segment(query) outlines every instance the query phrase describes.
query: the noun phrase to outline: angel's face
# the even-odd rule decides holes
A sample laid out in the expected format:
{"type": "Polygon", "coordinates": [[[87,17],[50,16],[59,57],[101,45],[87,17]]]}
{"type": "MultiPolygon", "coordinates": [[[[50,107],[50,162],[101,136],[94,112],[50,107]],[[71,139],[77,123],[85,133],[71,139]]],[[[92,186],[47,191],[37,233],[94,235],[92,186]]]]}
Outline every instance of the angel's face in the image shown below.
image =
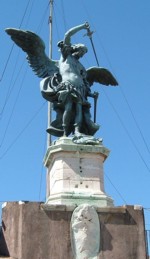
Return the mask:
{"type": "Polygon", "coordinates": [[[82,44],[75,44],[77,45],[73,45],[73,51],[72,55],[79,59],[79,58],[83,57],[84,54],[87,53],[88,50],[86,46],[82,44]]]}

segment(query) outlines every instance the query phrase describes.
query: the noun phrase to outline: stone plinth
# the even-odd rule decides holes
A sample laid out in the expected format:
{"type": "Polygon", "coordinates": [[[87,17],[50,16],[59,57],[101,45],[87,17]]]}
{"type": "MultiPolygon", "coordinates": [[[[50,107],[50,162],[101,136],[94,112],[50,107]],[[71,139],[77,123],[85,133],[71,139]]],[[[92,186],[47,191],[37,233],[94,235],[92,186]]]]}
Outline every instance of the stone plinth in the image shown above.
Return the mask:
{"type": "Polygon", "coordinates": [[[111,198],[105,193],[104,186],[104,179],[103,164],[109,153],[109,150],[102,145],[88,145],[74,144],[71,139],[62,137],[55,144],[49,147],[45,159],[45,165],[48,169],[47,186],[47,203],[52,204],[61,204],[70,205],[86,203],[101,207],[108,206],[113,206],[113,202],[111,198]]]}
{"type": "MultiPolygon", "coordinates": [[[[20,259],[72,259],[74,258],[71,246],[71,241],[70,224],[74,207],[59,205],[47,205],[39,203],[27,203],[9,202],[4,206],[2,213],[2,234],[0,240],[0,256],[4,255],[20,259]],[[3,244],[7,244],[4,247],[3,244]]],[[[125,206],[121,207],[114,207],[96,208],[100,227],[100,244],[97,259],[146,259],[146,245],[145,238],[144,217],[143,210],[133,206],[125,206]]]]}

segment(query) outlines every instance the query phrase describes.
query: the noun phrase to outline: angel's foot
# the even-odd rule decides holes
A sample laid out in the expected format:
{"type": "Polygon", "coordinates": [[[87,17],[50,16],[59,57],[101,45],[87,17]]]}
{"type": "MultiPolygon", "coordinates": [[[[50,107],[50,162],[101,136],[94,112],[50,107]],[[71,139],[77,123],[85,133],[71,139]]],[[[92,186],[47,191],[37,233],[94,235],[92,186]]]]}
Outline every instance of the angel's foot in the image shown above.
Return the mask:
{"type": "Polygon", "coordinates": [[[74,135],[78,137],[84,136],[83,135],[83,133],[81,133],[78,126],[75,127],[74,135]]]}

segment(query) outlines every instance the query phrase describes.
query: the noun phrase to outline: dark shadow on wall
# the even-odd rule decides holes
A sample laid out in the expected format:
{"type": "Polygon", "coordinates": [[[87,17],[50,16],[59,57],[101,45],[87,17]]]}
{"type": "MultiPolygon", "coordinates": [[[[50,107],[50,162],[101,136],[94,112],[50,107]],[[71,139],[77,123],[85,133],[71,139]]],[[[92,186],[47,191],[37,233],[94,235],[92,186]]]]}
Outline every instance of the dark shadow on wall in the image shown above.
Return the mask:
{"type": "Polygon", "coordinates": [[[2,220],[2,226],[0,226],[0,256],[10,256],[7,245],[5,239],[3,232],[4,230],[5,232],[5,226],[2,220]]]}

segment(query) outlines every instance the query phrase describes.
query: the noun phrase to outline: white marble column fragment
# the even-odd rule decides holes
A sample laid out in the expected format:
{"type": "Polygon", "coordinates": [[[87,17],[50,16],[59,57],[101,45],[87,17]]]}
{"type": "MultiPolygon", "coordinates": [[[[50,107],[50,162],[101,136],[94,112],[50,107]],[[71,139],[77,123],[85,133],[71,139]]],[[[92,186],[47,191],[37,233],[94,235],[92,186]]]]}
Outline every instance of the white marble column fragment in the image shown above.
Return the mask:
{"type": "Polygon", "coordinates": [[[73,254],[75,259],[96,259],[100,249],[100,225],[98,215],[94,207],[87,204],[84,204],[79,206],[74,210],[71,221],[71,228],[70,226],[71,232],[71,243],[73,254]]]}

